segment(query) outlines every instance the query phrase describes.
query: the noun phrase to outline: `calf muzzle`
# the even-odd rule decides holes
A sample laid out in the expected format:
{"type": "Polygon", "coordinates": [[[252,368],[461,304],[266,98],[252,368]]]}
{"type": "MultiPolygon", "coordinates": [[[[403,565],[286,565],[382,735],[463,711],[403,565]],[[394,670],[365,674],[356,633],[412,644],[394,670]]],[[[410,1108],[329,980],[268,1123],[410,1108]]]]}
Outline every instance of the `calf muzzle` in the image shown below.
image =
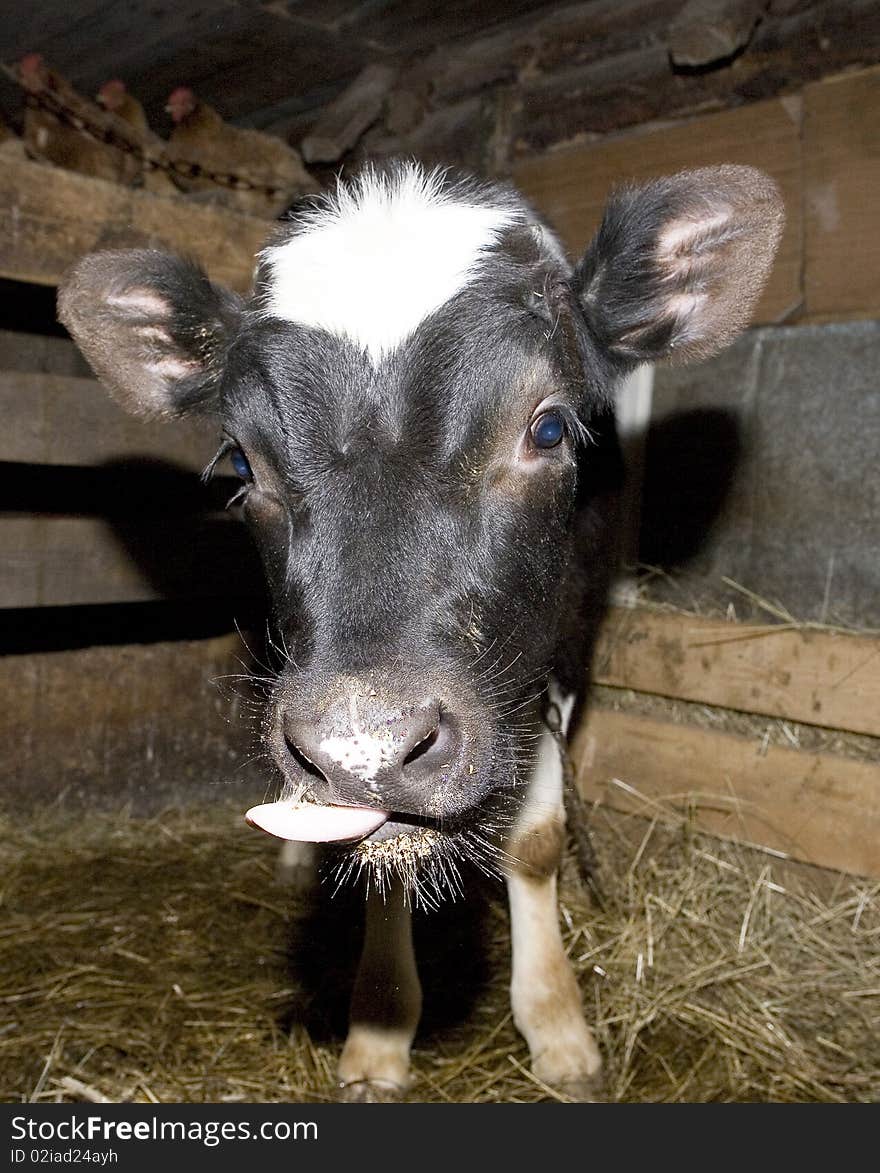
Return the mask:
{"type": "Polygon", "coordinates": [[[276,752],[285,777],[306,791],[315,802],[373,806],[418,818],[443,817],[443,795],[450,778],[461,772],[465,743],[460,720],[434,696],[403,703],[372,686],[348,687],[347,692],[319,711],[306,712],[304,706],[287,701],[279,714],[276,752]]]}

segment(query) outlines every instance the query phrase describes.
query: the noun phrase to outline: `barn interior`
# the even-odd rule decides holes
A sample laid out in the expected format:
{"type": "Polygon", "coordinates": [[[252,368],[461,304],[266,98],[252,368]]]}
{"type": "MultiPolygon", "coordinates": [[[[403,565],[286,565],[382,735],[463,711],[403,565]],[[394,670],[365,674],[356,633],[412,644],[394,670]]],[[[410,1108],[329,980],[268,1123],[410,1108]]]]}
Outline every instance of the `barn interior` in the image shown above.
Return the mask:
{"type": "MultiPolygon", "coordinates": [[[[286,205],[370,161],[405,155],[513,181],[556,228],[573,258],[585,249],[615,184],[722,162],[754,164],[775,178],[786,202],[786,233],[751,328],[725,353],[697,367],[642,369],[620,393],[619,416],[630,469],[620,574],[594,666],[591,704],[570,751],[599,863],[600,899],[566,860],[562,904],[565,938],[606,1058],[609,1100],[875,1102],[880,1096],[880,428],[880,5],[874,0],[264,0],[180,0],[175,5],[39,0],[0,26],[0,374],[3,556],[0,560],[0,704],[5,927],[0,934],[0,1099],[11,1102],[332,1100],[360,898],[331,888],[293,893],[277,878],[275,846],[241,819],[275,784],[257,744],[260,698],[246,678],[271,653],[260,567],[244,527],[225,507],[234,482],[228,469],[205,486],[199,476],[217,448],[210,424],[141,423],[123,414],[103,391],[55,316],[55,287],[72,263],[94,249],[148,245],[186,252],[232,288],[247,290],[256,252],[286,205]]],[[[506,1001],[508,932],[501,885],[480,885],[471,904],[446,906],[417,926],[431,964],[411,1098],[439,1102],[531,1102],[563,1097],[534,1079],[506,1001]],[[444,996],[443,966],[469,977],[444,996]]]]}

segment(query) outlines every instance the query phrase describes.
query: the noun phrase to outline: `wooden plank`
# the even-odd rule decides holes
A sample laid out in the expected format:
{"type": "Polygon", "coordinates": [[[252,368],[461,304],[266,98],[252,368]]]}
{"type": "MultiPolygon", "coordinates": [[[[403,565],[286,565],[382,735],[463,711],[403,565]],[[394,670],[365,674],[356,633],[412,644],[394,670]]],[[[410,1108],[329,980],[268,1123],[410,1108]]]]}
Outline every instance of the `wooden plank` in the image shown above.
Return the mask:
{"type": "Polygon", "coordinates": [[[191,419],[156,422],[139,421],[122,410],[95,379],[56,375],[0,371],[0,418],[4,423],[0,436],[0,460],[75,466],[151,456],[200,473],[217,449],[217,423],[191,419]]]}
{"type": "Polygon", "coordinates": [[[242,811],[264,794],[266,767],[261,760],[248,771],[245,760],[252,731],[244,684],[221,681],[228,673],[240,673],[247,655],[237,634],[210,638],[0,656],[0,740],[8,749],[0,758],[0,786],[9,810],[35,811],[56,800],[79,808],[120,810],[128,802],[141,812],[202,799],[239,799],[242,811]]]}
{"type": "Polygon", "coordinates": [[[412,155],[428,165],[448,166],[450,159],[454,159],[457,166],[480,173],[487,171],[487,153],[492,154],[490,143],[491,121],[487,105],[477,96],[451,105],[443,106],[426,114],[410,132],[404,135],[387,135],[380,123],[370,129],[360,141],[354,153],[358,162],[368,161],[377,157],[394,157],[402,155],[412,155]]]}
{"type": "Polygon", "coordinates": [[[374,49],[379,48],[396,55],[410,55],[454,38],[467,38],[479,35],[482,30],[553,5],[556,0],[480,0],[479,4],[470,0],[455,0],[451,3],[438,4],[436,0],[411,0],[377,3],[373,0],[364,0],[357,15],[345,21],[345,39],[357,39],[374,49]]]}
{"type": "Polygon", "coordinates": [[[300,149],[306,162],[336,162],[357,143],[363,133],[381,114],[386,97],[397,74],[397,68],[381,64],[371,64],[366,67],[343,93],[327,106],[311,131],[301,142],[300,149]]]}
{"type": "Polygon", "coordinates": [[[422,73],[428,79],[435,101],[443,102],[484,90],[487,86],[543,77],[550,78],[602,59],[607,60],[628,52],[634,45],[633,29],[638,28],[637,45],[663,45],[667,27],[681,6],[681,0],[592,0],[578,4],[551,5],[518,20],[504,20],[485,34],[443,42],[427,58],[410,66],[411,73],[422,73]]]}
{"type": "Polygon", "coordinates": [[[804,88],[805,290],[807,316],[815,320],[880,317],[880,242],[877,193],[880,189],[880,67],[815,83],[804,88]]]}
{"type": "Polygon", "coordinates": [[[566,62],[580,59],[580,41],[575,31],[569,36],[525,57],[525,67],[518,72],[519,116],[514,119],[515,153],[521,156],[663,119],[700,115],[708,111],[736,107],[793,93],[799,86],[856,65],[875,65],[880,51],[880,9],[875,0],[795,0],[788,12],[770,12],[755,28],[747,50],[712,68],[672,69],[667,44],[656,39],[656,31],[635,21],[629,28],[630,41],[615,51],[610,48],[583,66],[566,67],[566,62]]]}
{"type": "Polygon", "coordinates": [[[587,799],[607,801],[611,806],[650,815],[663,813],[651,804],[652,799],[675,804],[683,813],[694,814],[700,829],[777,850],[813,864],[865,875],[880,876],[880,765],[835,755],[810,753],[772,746],[763,752],[760,743],[744,737],[696,729],[635,715],[597,708],[578,732],[572,747],[578,787],[587,799]],[[628,795],[625,787],[635,788],[647,801],[628,795]]]}
{"type": "Polygon", "coordinates": [[[20,331],[0,329],[0,372],[42,373],[87,378],[91,374],[88,364],[73,342],[68,338],[26,333],[20,331]]]}
{"type": "Polygon", "coordinates": [[[671,61],[677,66],[698,67],[709,65],[729,58],[748,44],[755,26],[766,11],[766,0],[688,0],[669,27],[668,40],[671,61]]]}
{"type": "Polygon", "coordinates": [[[880,638],[771,626],[748,626],[676,613],[619,608],[612,611],[603,628],[596,653],[594,679],[602,684],[880,737],[880,638]]]}
{"type": "Polygon", "coordinates": [[[768,285],[754,316],[756,322],[765,324],[783,320],[801,303],[801,163],[799,102],[795,99],[776,100],[606,140],[596,144],[547,154],[515,163],[512,178],[559,230],[573,257],[581,255],[598,226],[608,194],[616,184],[724,162],[750,164],[768,172],[779,184],[786,207],[786,228],[768,285]]]}
{"type": "Polygon", "coordinates": [[[112,537],[112,531],[106,523],[89,518],[9,516],[0,519],[0,532],[4,556],[0,565],[0,606],[12,607],[141,601],[161,597],[135,563],[112,537]]]}
{"type": "Polygon", "coordinates": [[[251,284],[255,254],[271,230],[271,223],[215,206],[133,190],[36,162],[14,160],[5,162],[0,171],[0,276],[42,284],[57,284],[70,265],[84,254],[97,249],[132,247],[168,248],[194,258],[202,264],[213,279],[244,292],[251,284]]]}
{"type": "Polygon", "coordinates": [[[90,517],[9,515],[0,518],[0,543],[4,552],[0,564],[0,607],[34,607],[143,601],[164,598],[216,597],[234,591],[242,594],[256,577],[252,572],[253,557],[246,534],[231,518],[195,516],[139,518],[111,522],[90,517]]]}

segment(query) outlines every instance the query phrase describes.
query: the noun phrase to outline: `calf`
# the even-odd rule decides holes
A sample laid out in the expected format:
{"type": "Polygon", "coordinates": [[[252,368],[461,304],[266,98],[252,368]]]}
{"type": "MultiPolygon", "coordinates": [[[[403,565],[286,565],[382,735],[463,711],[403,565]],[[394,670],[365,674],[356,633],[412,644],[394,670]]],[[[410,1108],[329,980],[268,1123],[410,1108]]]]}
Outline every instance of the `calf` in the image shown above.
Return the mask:
{"type": "Polygon", "coordinates": [[[339,1073],[343,1099],[389,1099],[404,1094],[421,998],[411,941],[410,908],[458,888],[464,860],[504,874],[512,913],[512,1013],[529,1046],[534,1074],[577,1099],[592,1098],[601,1063],[557,927],[556,878],[564,837],[562,767],[547,715],[548,689],[565,719],[579,702],[613,561],[615,504],[622,474],[614,424],[614,386],[643,361],[703,358],[727,344],[745,326],[769,270],[784,218],[774,183],[750,168],[723,165],[623,188],[612,197],[594,241],[575,267],[529,205],[512,188],[401,163],[365,172],[289,213],[258,258],[253,293],[247,300],[211,283],[195,264],[155,250],[100,252],[78,263],[60,290],[59,315],[111,393],[130,411],[149,418],[209,413],[223,434],[220,449],[242,481],[237,499],[261,552],[285,658],[267,706],[263,738],[283,780],[279,801],[250,811],[251,820],[287,840],[336,841],[345,873],[368,880],[366,936],[339,1073]]]}

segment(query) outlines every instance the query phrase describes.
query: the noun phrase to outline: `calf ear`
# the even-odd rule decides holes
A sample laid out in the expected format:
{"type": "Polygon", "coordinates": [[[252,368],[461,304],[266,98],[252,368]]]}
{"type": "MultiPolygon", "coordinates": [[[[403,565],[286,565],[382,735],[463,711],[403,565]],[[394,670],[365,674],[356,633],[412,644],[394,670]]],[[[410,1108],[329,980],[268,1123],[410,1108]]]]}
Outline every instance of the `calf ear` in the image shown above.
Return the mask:
{"type": "Polygon", "coordinates": [[[727,165],[685,172],[616,191],[610,200],[597,235],[575,273],[576,288],[592,332],[600,346],[624,367],[665,359],[679,363],[710,356],[728,344],[746,326],[769,273],[784,224],[784,208],[776,184],[763,173],[750,167],[727,165]]]}
{"type": "Polygon", "coordinates": [[[180,415],[206,407],[216,391],[241,314],[241,300],[230,291],[212,284],[198,266],[177,256],[154,250],[104,251],[87,256],[72,269],[59,288],[57,313],[100,379],[124,408],[136,415],[151,418],[180,415]]]}

